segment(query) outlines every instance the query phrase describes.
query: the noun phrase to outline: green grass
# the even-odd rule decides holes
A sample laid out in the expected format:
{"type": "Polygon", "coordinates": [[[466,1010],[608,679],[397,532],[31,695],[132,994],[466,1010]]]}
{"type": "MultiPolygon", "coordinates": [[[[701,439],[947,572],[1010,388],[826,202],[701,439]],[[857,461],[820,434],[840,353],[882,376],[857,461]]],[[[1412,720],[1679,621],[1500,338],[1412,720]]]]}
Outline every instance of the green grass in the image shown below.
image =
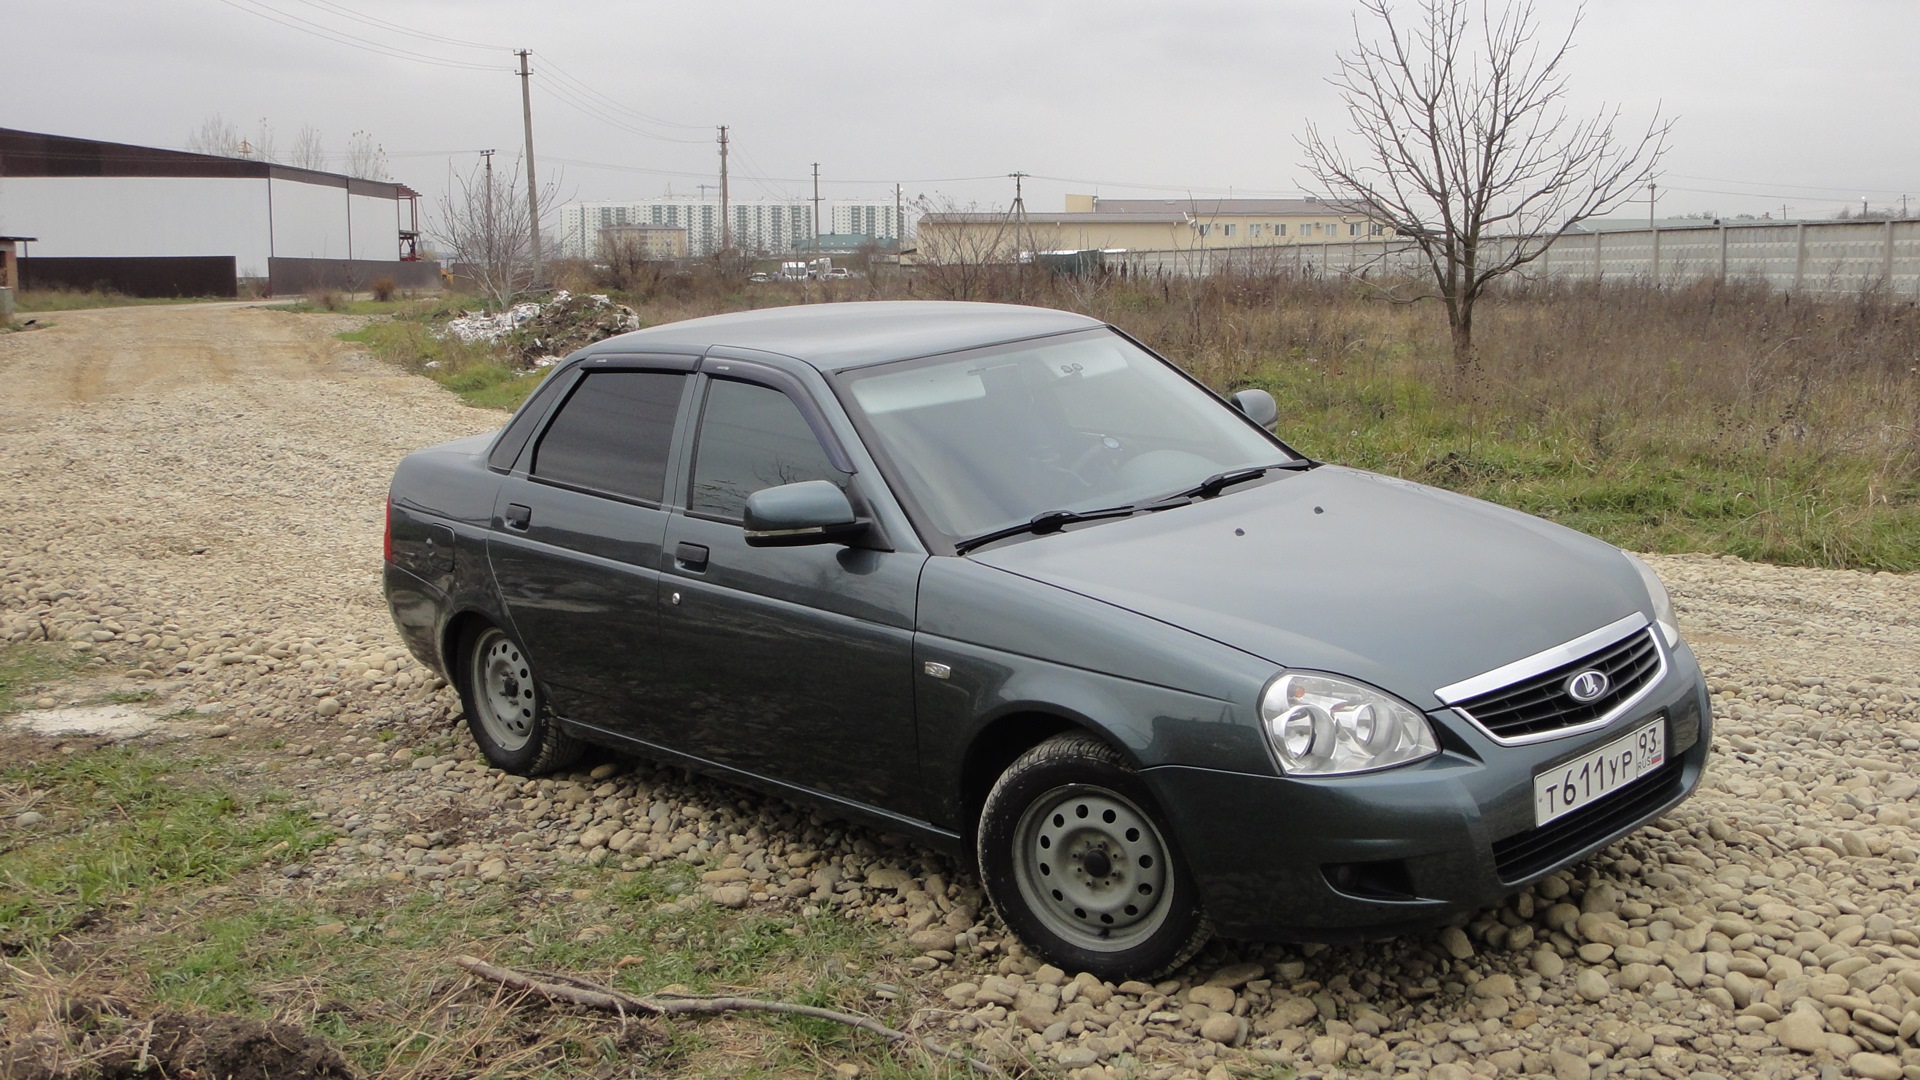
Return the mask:
{"type": "Polygon", "coordinates": [[[405,304],[395,309],[393,318],[372,322],[361,328],[339,334],[340,339],[364,346],[373,356],[435,380],[475,407],[509,410],[516,408],[547,374],[546,369],[527,371],[508,362],[504,353],[484,343],[467,344],[451,337],[437,337],[438,328],[465,307],[457,299],[405,304]]]}
{"type": "Polygon", "coordinates": [[[898,1026],[906,1008],[873,998],[870,979],[902,983],[885,935],[833,911],[811,917],[787,908],[724,909],[710,903],[678,904],[697,889],[695,868],[675,862],[639,871],[551,867],[520,883],[455,880],[438,889],[380,879],[320,890],[262,888],[279,867],[331,842],[331,834],[283,796],[246,797],[218,780],[221,762],[152,749],[111,748],[43,758],[0,770],[0,820],[33,809],[44,819],[0,838],[0,952],[47,984],[69,979],[66,997],[95,993],[103,976],[138,1018],[163,1009],[292,1021],[338,1045],[366,1075],[561,1077],[591,1073],[761,1077],[815,1075],[850,1059],[869,1077],[958,1077],[960,1070],[925,1064],[851,1028],[808,1019],[757,1015],[715,1019],[633,1020],[529,1001],[467,978],[449,959],[468,952],[520,970],[568,972],[642,995],[661,990],[738,993],[871,1014],[898,1026]]]}
{"type": "Polygon", "coordinates": [[[184,889],[225,881],[277,854],[309,850],[327,838],[277,799],[246,806],[230,794],[195,780],[197,763],[142,750],[113,748],[0,769],[0,790],[13,817],[29,806],[46,819],[17,833],[0,853],[0,937],[16,948],[37,949],[77,926],[139,908],[184,889]]]}
{"type": "Polygon", "coordinates": [[[70,676],[81,668],[81,659],[63,644],[47,642],[15,643],[0,649],[0,716],[23,708],[22,699],[34,689],[70,676]]]}
{"type": "Polygon", "coordinates": [[[1281,401],[1280,433],[1309,456],[1432,484],[1544,517],[1634,551],[1724,553],[1755,561],[1792,565],[1909,571],[1920,568],[1920,482],[1879,456],[1806,448],[1783,442],[1769,449],[1712,446],[1712,430],[1619,429],[1549,414],[1530,418],[1442,397],[1425,381],[1386,371],[1331,378],[1306,364],[1273,363],[1256,379],[1281,401]]]}

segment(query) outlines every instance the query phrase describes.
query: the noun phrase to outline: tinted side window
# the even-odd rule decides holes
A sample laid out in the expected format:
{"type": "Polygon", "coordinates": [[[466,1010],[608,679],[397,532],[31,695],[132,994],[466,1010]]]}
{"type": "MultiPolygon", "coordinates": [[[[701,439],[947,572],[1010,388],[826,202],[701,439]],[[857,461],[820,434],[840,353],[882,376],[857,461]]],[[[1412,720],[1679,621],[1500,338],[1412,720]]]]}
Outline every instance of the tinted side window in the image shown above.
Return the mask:
{"type": "Polygon", "coordinates": [[[808,480],[825,479],[845,488],[848,476],[833,467],[797,406],[780,391],[755,384],[715,380],[709,386],[695,457],[689,508],[693,513],[739,521],[748,495],[765,488],[808,480]]]}
{"type": "Polygon", "coordinates": [[[588,374],[555,416],[537,447],[531,474],[540,479],[656,504],[663,499],[667,458],[686,375],[678,373],[605,371],[588,374]]]}
{"type": "Polygon", "coordinates": [[[514,415],[489,456],[489,467],[503,471],[510,470],[551,403],[554,388],[566,380],[549,376],[540,384],[514,415]]]}

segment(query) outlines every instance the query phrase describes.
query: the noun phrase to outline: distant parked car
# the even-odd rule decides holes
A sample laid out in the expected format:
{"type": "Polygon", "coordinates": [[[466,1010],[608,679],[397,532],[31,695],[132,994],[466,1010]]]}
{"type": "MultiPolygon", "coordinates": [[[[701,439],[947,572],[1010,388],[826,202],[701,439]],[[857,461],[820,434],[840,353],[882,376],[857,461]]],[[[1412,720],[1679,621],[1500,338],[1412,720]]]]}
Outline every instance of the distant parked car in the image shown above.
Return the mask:
{"type": "Polygon", "coordinates": [[[863,303],[766,309],[660,326],[591,344],[558,366],[500,432],[420,450],[399,463],[389,498],[385,591],[407,645],[458,687],[472,736],[493,765],[526,775],[565,767],[590,742],[678,763],[973,855],[990,898],[1019,938],[1055,964],[1112,978],[1165,972],[1193,955],[1211,926],[1242,938],[1339,939],[1429,925],[1489,904],[1610,843],[1684,800],[1700,782],[1712,727],[1704,681],[1658,578],[1631,554],[1550,523],[1450,493],[1308,459],[1272,435],[1275,401],[1257,389],[1224,400],[1117,329],[1067,312],[983,304],[863,303]]]}
{"type": "Polygon", "coordinates": [[[772,275],[766,272],[755,271],[749,274],[749,281],[755,283],[766,283],[773,280],[772,275]]]}
{"type": "Polygon", "coordinates": [[[823,276],[827,280],[842,280],[851,279],[854,275],[850,269],[842,267],[835,267],[826,270],[823,276]]]}

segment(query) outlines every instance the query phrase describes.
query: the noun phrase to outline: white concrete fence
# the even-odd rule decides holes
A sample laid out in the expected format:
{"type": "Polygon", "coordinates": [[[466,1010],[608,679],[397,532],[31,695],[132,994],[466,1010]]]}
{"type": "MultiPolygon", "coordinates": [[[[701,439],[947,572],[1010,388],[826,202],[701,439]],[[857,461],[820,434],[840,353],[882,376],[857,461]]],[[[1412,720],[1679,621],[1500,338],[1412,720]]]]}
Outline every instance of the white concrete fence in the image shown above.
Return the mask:
{"type": "MultiPolygon", "coordinates": [[[[1567,234],[1555,240],[1541,257],[1515,272],[1527,280],[1654,282],[1666,287],[1703,280],[1763,282],[1778,291],[1811,295],[1853,295],[1876,289],[1898,297],[1920,297],[1920,220],[1804,223],[1749,223],[1567,234]]],[[[1289,272],[1312,275],[1376,277],[1427,273],[1424,261],[1411,243],[1396,239],[1311,244],[1109,253],[1106,264],[1135,274],[1189,277],[1225,272],[1289,272]]],[[[1488,245],[1496,248],[1507,241],[1495,237],[1488,245]]]]}

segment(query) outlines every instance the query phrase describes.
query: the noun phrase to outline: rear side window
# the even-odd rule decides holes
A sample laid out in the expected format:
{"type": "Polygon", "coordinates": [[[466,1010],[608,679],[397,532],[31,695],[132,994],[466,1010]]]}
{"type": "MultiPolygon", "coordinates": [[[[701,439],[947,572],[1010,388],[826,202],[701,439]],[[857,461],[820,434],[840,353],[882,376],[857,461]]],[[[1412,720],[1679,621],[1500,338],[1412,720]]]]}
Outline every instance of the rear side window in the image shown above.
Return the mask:
{"type": "Polygon", "coordinates": [[[679,372],[602,371],[588,374],[566,401],[538,443],[531,474],[542,480],[657,505],[663,498],[668,454],[673,436],[674,422],[687,376],[679,372]]]}
{"type": "Polygon", "coordinates": [[[514,415],[489,455],[489,466],[497,470],[507,471],[512,468],[551,403],[555,387],[565,382],[564,377],[549,377],[540,384],[514,415]]]}
{"type": "Polygon", "coordinates": [[[741,520],[747,496],[764,488],[823,478],[845,489],[848,475],[834,468],[798,407],[782,391],[755,384],[715,379],[709,386],[695,456],[689,509],[692,513],[733,521],[741,520]]]}

